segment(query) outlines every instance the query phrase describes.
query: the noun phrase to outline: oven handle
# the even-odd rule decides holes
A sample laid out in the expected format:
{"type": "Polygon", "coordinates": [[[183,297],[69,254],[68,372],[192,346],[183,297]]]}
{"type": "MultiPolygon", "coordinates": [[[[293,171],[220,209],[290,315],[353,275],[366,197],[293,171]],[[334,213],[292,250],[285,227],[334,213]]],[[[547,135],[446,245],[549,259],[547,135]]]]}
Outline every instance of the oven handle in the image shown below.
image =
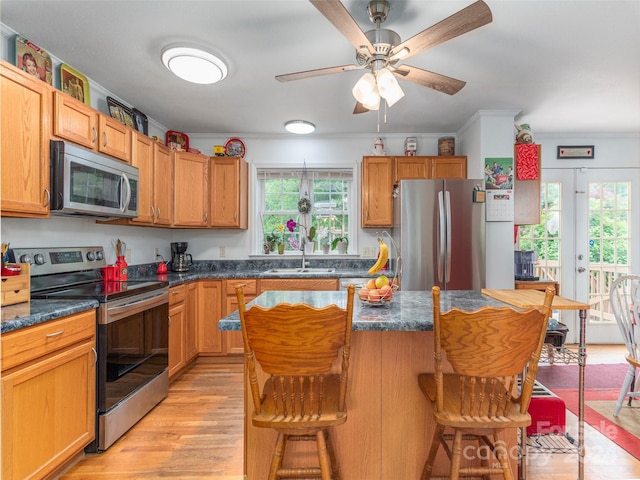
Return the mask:
{"type": "Polygon", "coordinates": [[[164,288],[161,293],[151,296],[147,295],[129,302],[113,304],[106,303],[106,313],[105,318],[101,318],[101,324],[107,324],[125,318],[132,315],[164,305],[168,305],[168,290],[164,288]]]}

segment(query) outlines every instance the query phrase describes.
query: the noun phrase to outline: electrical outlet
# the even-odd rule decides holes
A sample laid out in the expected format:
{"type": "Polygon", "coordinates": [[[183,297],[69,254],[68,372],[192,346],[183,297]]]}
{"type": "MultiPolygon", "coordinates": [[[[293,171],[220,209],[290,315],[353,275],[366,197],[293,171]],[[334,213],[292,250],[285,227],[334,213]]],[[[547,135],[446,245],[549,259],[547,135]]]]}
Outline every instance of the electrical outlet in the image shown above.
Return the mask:
{"type": "Polygon", "coordinates": [[[220,247],[219,248],[219,257],[221,258],[225,258],[226,256],[226,247],[222,246],[220,247]]]}
{"type": "Polygon", "coordinates": [[[155,247],[154,250],[154,259],[160,256],[160,249],[159,247],[155,247]]]}
{"type": "Polygon", "coordinates": [[[374,248],[372,247],[364,247],[363,252],[363,256],[366,257],[373,257],[374,255],[374,248]]]}
{"type": "Polygon", "coordinates": [[[131,262],[131,249],[126,249],[125,254],[125,260],[129,265],[131,262]]]}

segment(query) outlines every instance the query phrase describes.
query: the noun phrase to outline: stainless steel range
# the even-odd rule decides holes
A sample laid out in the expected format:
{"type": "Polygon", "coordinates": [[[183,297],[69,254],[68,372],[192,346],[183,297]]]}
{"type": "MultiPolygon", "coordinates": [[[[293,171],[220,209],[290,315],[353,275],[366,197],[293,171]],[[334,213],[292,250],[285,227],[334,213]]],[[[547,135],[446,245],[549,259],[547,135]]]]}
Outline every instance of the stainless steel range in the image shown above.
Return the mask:
{"type": "Polygon", "coordinates": [[[31,296],[35,299],[95,299],[100,303],[97,312],[97,411],[96,440],[85,449],[92,452],[105,450],[168,394],[168,282],[148,281],[103,281],[101,268],[106,266],[103,247],[13,248],[12,261],[31,264],[31,296]]]}

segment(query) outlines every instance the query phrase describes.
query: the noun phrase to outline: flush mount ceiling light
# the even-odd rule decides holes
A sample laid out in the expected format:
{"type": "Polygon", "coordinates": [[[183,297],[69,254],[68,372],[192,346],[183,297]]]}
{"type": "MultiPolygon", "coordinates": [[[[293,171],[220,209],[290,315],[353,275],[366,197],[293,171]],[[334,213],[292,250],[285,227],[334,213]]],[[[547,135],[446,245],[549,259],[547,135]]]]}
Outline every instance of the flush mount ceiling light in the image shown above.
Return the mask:
{"type": "Polygon", "coordinates": [[[311,133],[315,131],[315,125],[307,121],[301,120],[293,120],[285,123],[285,130],[291,133],[298,134],[307,134],[311,133]]]}
{"type": "Polygon", "coordinates": [[[162,62],[169,70],[177,76],[189,82],[200,84],[212,84],[221,81],[227,76],[228,70],[226,65],[221,59],[210,53],[198,48],[183,46],[172,46],[164,49],[162,53],[162,62]]]}

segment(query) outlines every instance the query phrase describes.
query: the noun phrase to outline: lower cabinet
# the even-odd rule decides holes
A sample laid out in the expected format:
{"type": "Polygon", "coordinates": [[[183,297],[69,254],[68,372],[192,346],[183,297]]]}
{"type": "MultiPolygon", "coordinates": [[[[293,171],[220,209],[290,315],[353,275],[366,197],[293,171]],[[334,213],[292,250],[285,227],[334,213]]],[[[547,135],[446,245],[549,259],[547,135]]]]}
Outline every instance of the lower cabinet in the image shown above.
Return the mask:
{"type": "Polygon", "coordinates": [[[219,355],[223,353],[223,333],[218,328],[218,323],[221,317],[222,307],[222,299],[221,294],[222,284],[222,280],[202,280],[198,282],[198,293],[197,297],[198,301],[197,314],[198,336],[198,347],[199,353],[204,355],[211,354],[219,355]]]}
{"type": "Polygon", "coordinates": [[[323,291],[333,291],[339,289],[339,280],[335,278],[295,279],[291,278],[287,279],[284,278],[280,279],[263,279],[260,283],[260,293],[270,290],[297,290],[308,291],[312,290],[323,291]]]}
{"type": "Polygon", "coordinates": [[[59,470],[95,438],[96,393],[96,313],[91,310],[1,335],[2,376],[1,380],[2,398],[2,463],[0,477],[6,480],[39,479],[49,477],[59,470]]]}
{"type": "Polygon", "coordinates": [[[186,364],[185,334],[186,328],[186,310],[185,306],[186,288],[184,284],[170,288],[169,305],[169,317],[170,321],[169,326],[168,359],[169,378],[171,378],[183,368],[186,364]]]}
{"type": "MultiPolygon", "coordinates": [[[[232,279],[224,281],[225,302],[223,312],[224,317],[238,309],[238,304],[235,289],[238,284],[243,284],[245,301],[247,302],[255,298],[257,293],[257,286],[258,280],[254,279],[232,279]]],[[[244,354],[244,345],[241,331],[224,331],[224,350],[226,354],[244,354]]]]}

